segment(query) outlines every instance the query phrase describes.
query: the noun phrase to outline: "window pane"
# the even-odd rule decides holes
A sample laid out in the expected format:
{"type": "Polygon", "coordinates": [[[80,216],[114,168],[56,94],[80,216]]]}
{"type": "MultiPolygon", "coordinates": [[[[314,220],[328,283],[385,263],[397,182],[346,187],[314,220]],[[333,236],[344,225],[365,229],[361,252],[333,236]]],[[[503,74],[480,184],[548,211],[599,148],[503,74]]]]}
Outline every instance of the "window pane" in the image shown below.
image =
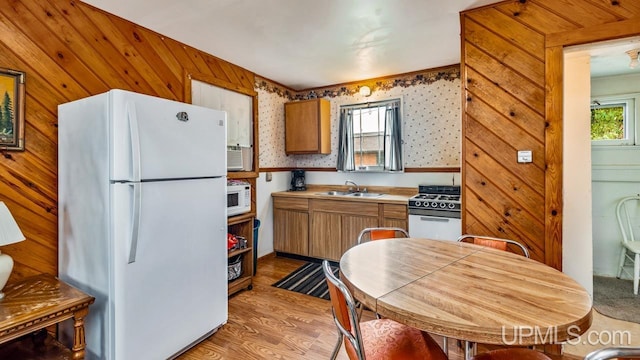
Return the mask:
{"type": "Polygon", "coordinates": [[[372,171],[377,172],[402,171],[402,164],[400,99],[394,99],[374,102],[341,106],[340,133],[340,152],[338,156],[338,168],[342,171],[372,171]],[[349,166],[345,166],[343,159],[349,160],[349,166]],[[387,120],[388,114],[393,115],[387,120]],[[353,166],[350,165],[353,159],[353,166]]]}
{"type": "Polygon", "coordinates": [[[384,158],[384,135],[385,113],[385,107],[372,107],[370,108],[358,109],[353,112],[354,126],[354,150],[355,164],[357,168],[377,166],[383,166],[384,158]]]}
{"type": "Polygon", "coordinates": [[[612,105],[607,105],[592,107],[591,112],[591,140],[617,140],[626,139],[627,137],[625,133],[625,121],[624,117],[625,111],[625,104],[610,104],[612,105]]]}

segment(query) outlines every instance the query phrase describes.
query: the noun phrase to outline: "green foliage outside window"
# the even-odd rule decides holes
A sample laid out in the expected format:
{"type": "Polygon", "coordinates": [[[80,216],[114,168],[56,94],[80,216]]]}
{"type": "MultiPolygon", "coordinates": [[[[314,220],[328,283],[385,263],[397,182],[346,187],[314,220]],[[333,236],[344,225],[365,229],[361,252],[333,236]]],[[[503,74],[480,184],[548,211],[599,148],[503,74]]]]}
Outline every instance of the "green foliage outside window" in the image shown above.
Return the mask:
{"type": "Polygon", "coordinates": [[[624,124],[624,106],[608,106],[606,107],[591,108],[591,140],[610,140],[625,139],[624,124]]]}

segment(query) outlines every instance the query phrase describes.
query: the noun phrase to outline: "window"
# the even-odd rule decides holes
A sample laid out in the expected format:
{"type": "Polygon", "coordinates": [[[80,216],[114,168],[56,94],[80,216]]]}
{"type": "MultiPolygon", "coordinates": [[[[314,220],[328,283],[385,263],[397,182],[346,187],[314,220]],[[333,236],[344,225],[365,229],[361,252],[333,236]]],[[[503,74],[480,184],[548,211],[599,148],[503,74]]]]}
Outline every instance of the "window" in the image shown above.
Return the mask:
{"type": "Polygon", "coordinates": [[[592,145],[636,145],[635,124],[635,115],[634,98],[612,98],[610,99],[599,99],[593,100],[591,107],[591,135],[592,145]]]}
{"type": "Polygon", "coordinates": [[[340,106],[340,124],[338,162],[337,167],[338,171],[402,171],[401,120],[401,103],[399,99],[369,103],[340,106]]]}

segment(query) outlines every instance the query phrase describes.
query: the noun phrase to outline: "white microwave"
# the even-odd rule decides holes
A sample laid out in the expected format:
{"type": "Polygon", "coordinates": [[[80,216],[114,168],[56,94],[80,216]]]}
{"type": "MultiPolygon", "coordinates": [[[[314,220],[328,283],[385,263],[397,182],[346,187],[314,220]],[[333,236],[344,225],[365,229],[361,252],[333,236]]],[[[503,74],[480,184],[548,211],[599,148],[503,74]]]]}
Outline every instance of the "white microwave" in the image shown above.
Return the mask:
{"type": "Polygon", "coordinates": [[[251,189],[250,184],[227,184],[227,216],[233,216],[249,212],[251,211],[251,189]]]}

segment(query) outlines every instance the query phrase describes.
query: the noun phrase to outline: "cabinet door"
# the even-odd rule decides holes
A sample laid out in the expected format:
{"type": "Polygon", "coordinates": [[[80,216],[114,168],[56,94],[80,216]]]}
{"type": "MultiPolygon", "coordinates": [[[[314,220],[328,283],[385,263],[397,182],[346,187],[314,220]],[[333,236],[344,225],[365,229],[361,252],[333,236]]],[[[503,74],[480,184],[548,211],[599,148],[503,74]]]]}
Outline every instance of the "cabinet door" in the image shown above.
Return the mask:
{"type": "Polygon", "coordinates": [[[381,226],[388,227],[396,227],[408,230],[407,217],[407,206],[398,204],[383,204],[383,217],[381,226]]]}
{"type": "Polygon", "coordinates": [[[309,217],[307,212],[293,211],[281,209],[274,209],[274,248],[276,251],[307,256],[309,255],[309,217]]]}
{"type": "Polygon", "coordinates": [[[309,251],[309,256],[337,261],[339,260],[342,254],[341,249],[341,215],[336,213],[313,211],[311,217],[311,229],[309,251]]]}
{"type": "Polygon", "coordinates": [[[357,237],[362,230],[369,227],[378,227],[378,217],[351,215],[342,215],[342,231],[341,254],[347,251],[348,249],[357,244],[357,237]]]}
{"type": "Polygon", "coordinates": [[[329,154],[331,150],[330,137],[330,101],[323,99],[314,99],[310,100],[291,102],[285,104],[285,153],[290,154],[329,154]]]}
{"type": "Polygon", "coordinates": [[[396,227],[401,228],[405,230],[408,230],[407,220],[405,219],[402,220],[400,219],[385,218],[382,226],[387,227],[396,227]]]}

